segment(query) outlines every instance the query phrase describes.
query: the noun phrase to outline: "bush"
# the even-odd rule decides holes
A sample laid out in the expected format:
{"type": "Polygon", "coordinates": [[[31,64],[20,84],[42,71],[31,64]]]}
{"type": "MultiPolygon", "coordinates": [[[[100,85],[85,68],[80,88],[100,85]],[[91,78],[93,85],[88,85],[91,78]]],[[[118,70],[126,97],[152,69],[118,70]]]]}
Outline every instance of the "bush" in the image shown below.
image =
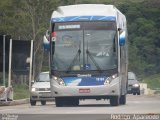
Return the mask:
{"type": "Polygon", "coordinates": [[[29,86],[23,85],[17,85],[13,86],[13,92],[14,90],[13,95],[14,100],[21,99],[29,98],[30,94],[28,87],[29,86]]]}

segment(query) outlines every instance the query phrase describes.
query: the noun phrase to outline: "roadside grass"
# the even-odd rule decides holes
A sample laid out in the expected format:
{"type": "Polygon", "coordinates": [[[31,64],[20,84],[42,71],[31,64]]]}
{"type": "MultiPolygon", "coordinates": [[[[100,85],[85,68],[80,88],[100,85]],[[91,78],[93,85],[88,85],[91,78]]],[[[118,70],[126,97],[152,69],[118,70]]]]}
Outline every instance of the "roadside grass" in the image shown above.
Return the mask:
{"type": "Polygon", "coordinates": [[[160,88],[160,74],[156,74],[148,77],[145,77],[142,81],[142,83],[147,83],[148,87],[149,88],[153,89],[160,88]]]}
{"type": "Polygon", "coordinates": [[[25,85],[14,85],[13,88],[13,92],[14,90],[13,95],[13,99],[15,100],[22,99],[29,98],[30,94],[28,87],[25,85]]]}

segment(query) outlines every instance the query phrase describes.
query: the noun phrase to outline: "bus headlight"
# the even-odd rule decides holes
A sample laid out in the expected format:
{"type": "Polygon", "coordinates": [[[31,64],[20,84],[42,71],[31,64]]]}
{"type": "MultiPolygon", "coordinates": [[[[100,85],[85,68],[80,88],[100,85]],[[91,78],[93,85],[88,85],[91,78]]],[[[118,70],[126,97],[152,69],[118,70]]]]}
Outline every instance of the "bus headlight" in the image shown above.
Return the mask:
{"type": "Polygon", "coordinates": [[[111,83],[111,81],[117,77],[117,74],[115,74],[109,77],[105,80],[104,85],[107,85],[111,83]]]}
{"type": "Polygon", "coordinates": [[[55,76],[54,75],[53,80],[57,81],[58,84],[61,85],[65,86],[65,84],[63,80],[62,79],[55,76]]]}

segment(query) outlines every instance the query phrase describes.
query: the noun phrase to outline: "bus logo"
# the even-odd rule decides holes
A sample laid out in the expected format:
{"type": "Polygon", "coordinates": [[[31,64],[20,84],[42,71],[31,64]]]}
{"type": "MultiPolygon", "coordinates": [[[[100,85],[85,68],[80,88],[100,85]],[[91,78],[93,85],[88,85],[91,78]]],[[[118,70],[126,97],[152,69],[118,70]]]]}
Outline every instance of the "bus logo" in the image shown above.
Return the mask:
{"type": "Polygon", "coordinates": [[[93,75],[89,74],[77,74],[77,77],[91,77],[93,75]]]}

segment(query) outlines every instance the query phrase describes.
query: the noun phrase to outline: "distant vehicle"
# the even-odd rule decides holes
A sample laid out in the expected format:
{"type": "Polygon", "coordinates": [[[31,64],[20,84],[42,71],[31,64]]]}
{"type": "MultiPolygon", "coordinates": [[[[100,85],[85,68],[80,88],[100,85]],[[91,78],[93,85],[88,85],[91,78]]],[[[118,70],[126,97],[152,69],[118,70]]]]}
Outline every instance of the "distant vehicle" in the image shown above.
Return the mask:
{"type": "Polygon", "coordinates": [[[137,95],[135,94],[140,95],[140,86],[136,76],[135,73],[131,72],[128,72],[128,93],[130,94],[137,95]]]}
{"type": "Polygon", "coordinates": [[[30,104],[33,106],[37,104],[36,103],[37,101],[41,101],[42,106],[43,105],[46,105],[46,101],[52,101],[54,99],[51,95],[50,84],[49,72],[41,72],[38,77],[38,78],[33,84],[31,90],[30,100],[30,104]]]}

